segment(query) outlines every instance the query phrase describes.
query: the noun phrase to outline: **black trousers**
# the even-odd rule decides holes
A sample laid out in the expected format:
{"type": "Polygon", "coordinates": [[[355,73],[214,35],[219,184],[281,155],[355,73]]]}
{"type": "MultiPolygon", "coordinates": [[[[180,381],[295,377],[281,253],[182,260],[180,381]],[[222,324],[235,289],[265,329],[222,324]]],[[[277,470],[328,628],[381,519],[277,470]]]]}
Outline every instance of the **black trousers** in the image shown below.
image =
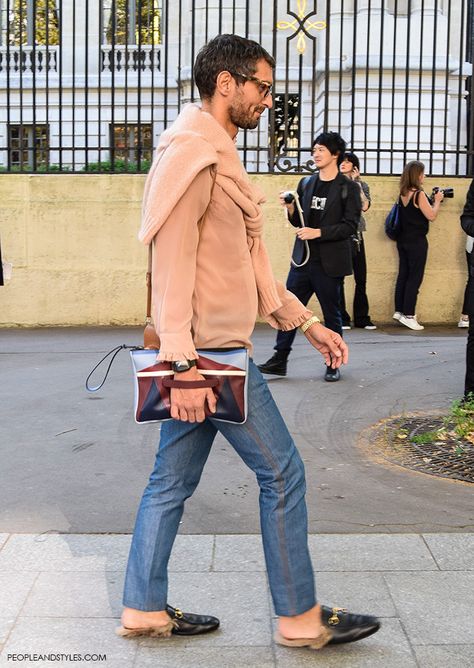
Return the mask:
{"type": "Polygon", "coordinates": [[[469,276],[465,292],[465,297],[463,307],[463,314],[469,315],[469,325],[466,350],[466,365],[465,384],[464,395],[466,396],[470,393],[474,393],[474,266],[471,266],[468,255],[468,266],[469,276]]]}
{"type": "Polygon", "coordinates": [[[465,381],[464,396],[466,396],[470,393],[474,393],[474,314],[470,314],[466,351],[466,368],[465,381]]]}
{"type": "Polygon", "coordinates": [[[423,279],[427,256],[428,248],[428,242],[425,236],[414,240],[407,241],[397,240],[397,248],[399,256],[399,271],[396,284],[395,293],[395,310],[405,315],[415,315],[416,311],[416,303],[419,290],[423,279]]]}
{"type": "Polygon", "coordinates": [[[470,261],[470,256],[468,252],[466,251],[465,253],[466,257],[468,272],[468,280],[466,284],[464,295],[463,304],[461,313],[464,315],[467,315],[469,310],[468,304],[469,296],[469,291],[470,287],[469,283],[470,261]]]}
{"type": "MultiPolygon", "coordinates": [[[[287,289],[297,296],[305,306],[308,302],[315,293],[321,307],[326,327],[342,335],[342,322],[340,306],[340,298],[342,277],[330,277],[324,272],[321,263],[310,259],[306,265],[299,268],[291,267],[286,284],[287,289]]],[[[275,350],[290,352],[296,333],[296,329],[288,331],[279,331],[277,335],[275,350]]]]}
{"type": "MultiPolygon", "coordinates": [[[[356,327],[364,327],[370,324],[371,320],[369,314],[369,305],[366,292],[367,266],[365,249],[363,236],[362,234],[359,249],[353,256],[353,268],[355,287],[353,305],[353,322],[356,327]]],[[[343,325],[350,324],[351,318],[347,311],[344,290],[344,279],[343,277],[341,288],[341,308],[343,325]]]]}

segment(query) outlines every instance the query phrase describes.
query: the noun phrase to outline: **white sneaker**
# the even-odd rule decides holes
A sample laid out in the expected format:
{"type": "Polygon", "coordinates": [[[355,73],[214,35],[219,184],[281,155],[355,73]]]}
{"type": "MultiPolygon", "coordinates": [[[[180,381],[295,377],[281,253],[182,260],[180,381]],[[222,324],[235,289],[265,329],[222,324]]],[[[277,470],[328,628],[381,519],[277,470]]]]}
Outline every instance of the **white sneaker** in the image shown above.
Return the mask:
{"type": "Polygon", "coordinates": [[[423,328],[425,327],[418,323],[416,316],[409,316],[401,315],[399,322],[404,325],[413,330],[419,331],[425,329],[423,328]]]}
{"type": "Polygon", "coordinates": [[[372,323],[372,324],[367,325],[363,328],[366,330],[376,330],[377,328],[377,326],[372,323]]]}
{"type": "Polygon", "coordinates": [[[460,328],[468,328],[469,326],[469,316],[466,316],[462,315],[459,321],[457,326],[460,328]]]}
{"type": "Polygon", "coordinates": [[[351,330],[351,325],[349,324],[345,325],[342,325],[342,330],[351,330]]]}
{"type": "Polygon", "coordinates": [[[401,312],[395,311],[395,312],[392,317],[394,320],[399,321],[403,314],[401,312]]]}

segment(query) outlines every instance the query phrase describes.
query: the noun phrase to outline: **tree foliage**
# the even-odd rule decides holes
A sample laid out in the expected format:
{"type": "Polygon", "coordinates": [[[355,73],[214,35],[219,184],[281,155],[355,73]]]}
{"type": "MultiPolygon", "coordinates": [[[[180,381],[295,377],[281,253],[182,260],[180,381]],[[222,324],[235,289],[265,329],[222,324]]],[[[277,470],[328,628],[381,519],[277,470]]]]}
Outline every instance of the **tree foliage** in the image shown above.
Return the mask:
{"type": "Polygon", "coordinates": [[[158,0],[112,0],[110,15],[106,32],[107,43],[123,45],[129,43],[149,45],[151,44],[156,45],[161,43],[161,13],[158,7],[158,0]],[[135,11],[135,26],[130,26],[130,22],[132,13],[132,4],[135,11]],[[133,39],[129,38],[130,33],[133,33],[133,39]]]}
{"type": "Polygon", "coordinates": [[[28,25],[29,20],[35,25],[34,34],[35,45],[47,45],[54,46],[59,44],[59,20],[56,0],[35,0],[31,3],[27,0],[13,0],[13,10],[10,14],[9,37],[10,45],[15,46],[22,44],[28,44],[28,38],[29,34],[28,25]]]}

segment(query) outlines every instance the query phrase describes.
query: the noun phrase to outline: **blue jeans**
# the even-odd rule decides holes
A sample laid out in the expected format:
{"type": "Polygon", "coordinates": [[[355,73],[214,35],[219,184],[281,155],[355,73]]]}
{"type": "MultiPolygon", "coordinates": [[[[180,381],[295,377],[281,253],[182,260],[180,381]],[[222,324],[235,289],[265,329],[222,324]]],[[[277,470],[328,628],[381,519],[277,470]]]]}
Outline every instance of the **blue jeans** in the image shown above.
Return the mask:
{"type": "Polygon", "coordinates": [[[167,566],[186,500],[192,495],[199,481],[217,431],[221,432],[248,466],[254,471],[260,488],[260,519],[264,551],[271,593],[277,615],[294,616],[311,608],[316,604],[313,572],[307,544],[307,514],[305,500],[306,487],[303,463],[279,411],[259,370],[251,360],[249,372],[248,403],[248,419],[244,425],[229,424],[208,419],[201,423],[188,423],[173,420],[163,423],[155,465],[139,507],[127,568],[123,602],[126,607],[147,611],[162,610],[166,607],[168,585],[167,566]]]}

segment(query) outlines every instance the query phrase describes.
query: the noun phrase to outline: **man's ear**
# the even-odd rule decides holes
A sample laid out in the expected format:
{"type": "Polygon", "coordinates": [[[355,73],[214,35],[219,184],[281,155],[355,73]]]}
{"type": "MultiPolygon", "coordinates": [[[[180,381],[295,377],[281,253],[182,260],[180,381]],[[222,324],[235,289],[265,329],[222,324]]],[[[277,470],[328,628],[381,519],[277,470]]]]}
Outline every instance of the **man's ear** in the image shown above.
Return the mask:
{"type": "Polygon", "coordinates": [[[219,73],[216,80],[216,92],[218,92],[224,97],[228,97],[233,91],[236,84],[235,80],[232,76],[228,71],[224,70],[219,73]]]}

